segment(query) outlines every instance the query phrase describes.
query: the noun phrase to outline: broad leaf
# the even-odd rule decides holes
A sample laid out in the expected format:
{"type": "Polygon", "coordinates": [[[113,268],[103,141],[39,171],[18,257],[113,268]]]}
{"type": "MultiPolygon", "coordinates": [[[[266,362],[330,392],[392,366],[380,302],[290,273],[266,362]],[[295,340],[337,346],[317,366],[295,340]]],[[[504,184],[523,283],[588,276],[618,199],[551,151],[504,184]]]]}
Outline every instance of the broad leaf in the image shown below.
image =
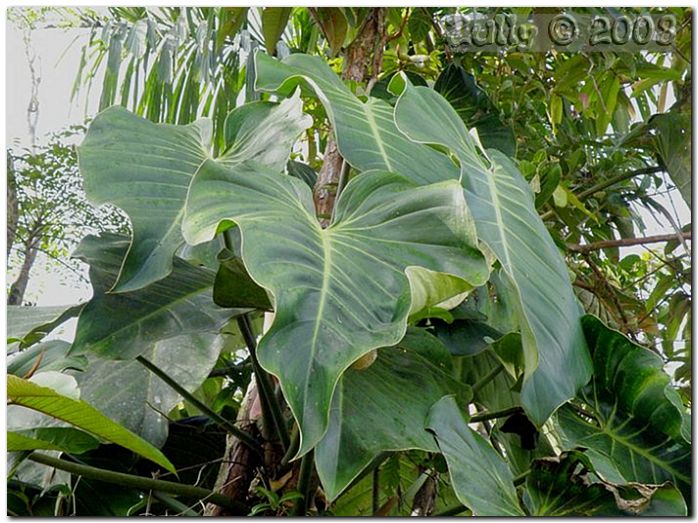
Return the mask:
{"type": "Polygon", "coordinates": [[[512,474],[506,462],[484,438],[468,426],[454,396],[445,396],[432,406],[427,423],[427,428],[433,432],[439,447],[447,462],[452,484],[459,500],[477,516],[520,516],[525,514],[519,505],[512,474]]]}
{"type": "Polygon", "coordinates": [[[49,340],[51,341],[42,342],[9,357],[7,363],[7,373],[16,375],[22,377],[34,370],[43,372],[50,371],[56,371],[60,372],[67,369],[77,369],[81,370],[85,368],[87,364],[87,360],[85,356],[77,355],[72,356],[68,355],[71,345],[70,343],[62,340],[49,340]]]}
{"type": "Polygon", "coordinates": [[[260,90],[278,92],[286,96],[300,83],[305,87],[309,87],[323,104],[333,127],[339,152],[352,166],[361,171],[376,169],[396,172],[417,182],[423,184],[458,178],[458,170],[452,162],[429,147],[411,142],[397,130],[393,117],[393,108],[383,100],[370,98],[364,103],[352,93],[321,58],[300,54],[293,54],[280,61],[258,52],[255,57],[257,75],[255,88],[260,90]]]}
{"type": "MultiPolygon", "coordinates": [[[[168,432],[167,414],[181,399],[180,395],[136,360],[126,361],[115,361],[92,358],[86,371],[75,375],[83,398],[104,414],[158,447],[165,442],[168,432]]],[[[194,392],[204,381],[215,364],[222,346],[222,337],[211,334],[196,334],[170,338],[153,344],[142,355],[166,373],[189,392],[194,392]]]]}
{"type": "Polygon", "coordinates": [[[182,242],[180,227],[184,201],[191,178],[201,164],[209,155],[211,123],[204,119],[186,126],[153,123],[137,116],[123,108],[115,106],[105,110],[95,117],[83,142],[78,151],[79,165],[88,199],[95,205],[109,203],[118,206],[129,216],[133,231],[133,240],[113,290],[120,292],[137,290],[168,275],[172,269],[173,254],[182,242]]]}
{"type": "Polygon", "coordinates": [[[434,85],[434,89],[446,99],[456,111],[468,128],[475,128],[484,147],[497,149],[510,158],[514,157],[516,150],[516,145],[512,129],[504,125],[498,115],[495,107],[481,88],[476,85],[475,78],[465,70],[462,65],[452,62],[440,74],[434,85]]]}
{"type": "MultiPolygon", "coordinates": [[[[210,157],[210,121],[202,120],[186,126],[154,124],[119,107],[112,107],[99,114],[92,123],[79,152],[79,163],[88,196],[93,204],[111,203],[123,209],[129,216],[133,229],[133,239],[114,286],[116,293],[137,290],[163,278],[172,271],[174,253],[182,243],[181,224],[187,192],[192,177],[204,160],[210,157]]],[[[302,104],[298,98],[291,98],[279,104],[260,102],[238,107],[227,117],[225,131],[228,147],[220,160],[232,165],[249,158],[275,169],[283,169],[294,141],[298,134],[310,125],[310,118],[302,114],[302,104]]]]}
{"type": "Polygon", "coordinates": [[[80,312],[82,305],[41,307],[15,306],[9,305],[7,309],[7,323],[6,336],[9,347],[19,340],[22,347],[30,345],[40,340],[47,334],[63,323],[75,316],[80,312]]]}
{"type": "Polygon", "coordinates": [[[333,501],[381,452],[414,449],[438,452],[434,439],[424,428],[425,422],[431,406],[443,396],[449,394],[459,394],[463,401],[468,401],[470,394],[468,387],[461,385],[450,376],[432,364],[429,354],[423,354],[401,347],[380,349],[377,360],[366,370],[349,370],[344,374],[334,395],[328,431],[315,450],[316,467],[326,495],[333,501]]]}
{"type": "Polygon", "coordinates": [[[580,397],[590,408],[588,415],[582,416],[570,407],[560,409],[557,420],[564,449],[580,447],[589,449],[587,454],[598,472],[610,481],[618,483],[632,481],[655,484],[672,481],[685,493],[690,492],[691,472],[690,422],[676,392],[671,386],[669,377],[663,372],[661,358],[654,353],[633,343],[618,332],[608,329],[594,316],[584,316],[583,323],[587,339],[592,350],[594,366],[594,377],[590,385],[584,389],[580,397]]]}
{"type": "Polygon", "coordinates": [[[178,259],[174,259],[173,272],[164,279],[156,282],[144,289],[126,293],[105,293],[114,280],[121,260],[128,247],[128,240],[118,235],[104,235],[100,237],[88,236],[81,242],[74,255],[90,265],[90,278],[96,294],[84,308],[79,319],[71,354],[92,353],[113,359],[131,359],[152,348],[154,343],[180,336],[190,336],[204,333],[216,334],[231,316],[242,311],[237,309],[222,310],[214,305],[211,297],[214,274],[210,270],[194,267],[178,259]]]}
{"type": "Polygon", "coordinates": [[[581,452],[573,451],[554,458],[547,458],[534,461],[526,481],[526,490],[524,500],[532,516],[566,517],[573,516],[611,517],[626,516],[686,516],[686,505],[680,493],[669,484],[659,485],[642,485],[638,484],[618,485],[603,481],[595,476],[593,467],[586,456],[581,452]]]}
{"type": "Polygon", "coordinates": [[[460,277],[474,286],[483,283],[487,276],[487,266],[476,246],[474,231],[457,181],[419,187],[401,176],[383,172],[364,173],[350,181],[337,202],[332,224],[323,230],[315,217],[310,188],[300,180],[261,169],[255,164],[233,170],[210,160],[198,172],[190,190],[183,230],[189,244],[206,241],[222,228],[236,223],[242,234],[242,257],[251,277],[274,296],[275,321],[258,345],[261,365],[280,378],[282,390],[302,430],[301,455],[314,446],[323,435],[327,427],[331,399],[339,377],[349,365],[372,350],[397,343],[404,335],[410,304],[410,289],[405,269],[415,266],[460,277]]]}
{"type": "Polygon", "coordinates": [[[49,388],[41,386],[10,374],[7,378],[7,399],[10,404],[26,407],[71,424],[97,437],[122,446],[160,465],[171,472],[175,472],[174,467],[160,451],[141,438],[105,416],[85,402],[64,396],[49,388]]]}
{"type": "Polygon", "coordinates": [[[459,158],[465,196],[476,223],[478,236],[496,255],[509,279],[517,297],[526,366],[526,375],[522,390],[522,400],[527,413],[541,426],[557,407],[572,397],[589,379],[591,366],[579,319],[581,312],[572,289],[564,261],[535,209],[532,193],[527,183],[510,160],[496,150],[488,150],[488,158],[481,157],[461,119],[444,98],[434,91],[423,87],[414,87],[404,81],[404,88],[395,109],[397,127],[415,142],[435,144],[447,147],[459,158]]]}

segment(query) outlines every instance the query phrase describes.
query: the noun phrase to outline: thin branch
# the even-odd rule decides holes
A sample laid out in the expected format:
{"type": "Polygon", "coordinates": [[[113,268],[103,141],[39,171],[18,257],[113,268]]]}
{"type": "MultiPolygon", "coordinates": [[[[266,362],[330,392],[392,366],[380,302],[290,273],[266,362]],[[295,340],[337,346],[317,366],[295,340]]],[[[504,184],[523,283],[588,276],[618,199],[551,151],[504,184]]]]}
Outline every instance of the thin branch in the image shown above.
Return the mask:
{"type": "MultiPolygon", "coordinates": [[[[610,178],[592,187],[581,192],[577,196],[578,200],[583,201],[596,193],[621,182],[643,174],[651,174],[664,171],[666,169],[657,166],[625,172],[610,178]]],[[[541,215],[541,218],[545,221],[551,219],[555,214],[555,210],[550,210],[541,215]]]]}
{"type": "Polygon", "coordinates": [[[297,500],[293,510],[292,516],[296,517],[305,515],[311,498],[311,479],[313,467],[313,451],[311,450],[303,456],[301,461],[297,489],[303,497],[297,500]]]}
{"type": "Polygon", "coordinates": [[[248,316],[245,314],[237,318],[237,322],[244,339],[248,347],[252,364],[259,388],[260,396],[263,407],[265,402],[270,420],[275,429],[284,450],[288,449],[290,445],[290,440],[285,422],[280,405],[274,392],[272,383],[269,375],[261,366],[256,356],[257,345],[248,316]]]}
{"type": "Polygon", "coordinates": [[[475,394],[483,387],[492,381],[505,367],[501,363],[496,366],[482,378],[474,384],[472,385],[471,389],[473,394],[475,394]]]}
{"type": "Polygon", "coordinates": [[[482,422],[487,420],[501,418],[510,416],[510,415],[523,412],[523,408],[517,406],[497,411],[487,412],[470,417],[469,422],[470,423],[482,422]]]}
{"type": "Polygon", "coordinates": [[[197,408],[216,423],[243,442],[252,450],[261,456],[263,455],[258,443],[250,434],[242,430],[200,401],[159,368],[147,359],[142,356],[138,356],[136,360],[161,379],[168,385],[185,398],[197,408]]]}
{"type": "Polygon", "coordinates": [[[628,246],[641,245],[685,239],[691,240],[692,232],[684,232],[682,233],[675,233],[636,238],[626,238],[622,239],[601,241],[589,244],[568,244],[567,249],[573,252],[586,253],[593,251],[616,247],[624,247],[628,246]]]}
{"type": "Polygon", "coordinates": [[[149,491],[157,491],[201,499],[228,508],[234,515],[244,515],[248,513],[247,507],[223,495],[204,488],[168,481],[154,479],[118,472],[103,469],[71,462],[43,454],[34,452],[26,459],[77,475],[96,480],[128,487],[149,491]]]}

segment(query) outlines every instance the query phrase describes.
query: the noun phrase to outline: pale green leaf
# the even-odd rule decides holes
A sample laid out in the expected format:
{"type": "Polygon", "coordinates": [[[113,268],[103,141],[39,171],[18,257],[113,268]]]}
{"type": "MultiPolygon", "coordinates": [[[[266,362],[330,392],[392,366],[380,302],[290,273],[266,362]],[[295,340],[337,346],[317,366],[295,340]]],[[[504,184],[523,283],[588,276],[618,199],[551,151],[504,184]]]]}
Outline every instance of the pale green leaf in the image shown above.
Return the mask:
{"type": "Polygon", "coordinates": [[[420,187],[400,176],[383,172],[366,172],[351,180],[337,201],[333,221],[327,229],[322,229],[315,216],[310,189],[300,180],[265,170],[254,163],[231,169],[212,161],[205,163],[195,177],[187,203],[183,231],[189,244],[207,241],[222,228],[236,223],[242,233],[242,258],[252,278],[274,296],[275,320],[258,345],[260,363],[270,372],[279,377],[282,390],[302,430],[301,455],[314,446],[326,431],[332,395],[342,371],[373,349],[397,343],[404,335],[410,304],[410,286],[404,270],[413,265],[454,275],[476,286],[485,282],[488,269],[475,241],[474,232],[459,185],[454,181],[420,187]]]}
{"type": "MultiPolygon", "coordinates": [[[[168,412],[183,398],[138,361],[113,361],[92,357],[85,372],[75,374],[83,399],[112,419],[158,447],[164,444],[168,434],[168,412]]],[[[199,388],[215,365],[224,339],[213,334],[203,333],[199,334],[178,336],[155,343],[141,355],[157,366],[189,392],[193,392],[199,388]]]]}

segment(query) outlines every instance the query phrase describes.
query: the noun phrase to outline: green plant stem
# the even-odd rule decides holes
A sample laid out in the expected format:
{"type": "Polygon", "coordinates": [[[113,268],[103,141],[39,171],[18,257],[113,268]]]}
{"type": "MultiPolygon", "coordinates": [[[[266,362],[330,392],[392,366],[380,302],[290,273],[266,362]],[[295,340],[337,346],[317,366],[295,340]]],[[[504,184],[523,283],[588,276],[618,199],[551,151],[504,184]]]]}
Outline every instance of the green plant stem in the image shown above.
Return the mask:
{"type": "Polygon", "coordinates": [[[237,318],[238,325],[249,350],[250,356],[257,381],[261,401],[263,408],[265,403],[271,423],[275,430],[284,450],[288,449],[290,445],[290,441],[287,429],[279,403],[274,393],[274,389],[269,375],[261,366],[256,356],[257,345],[248,316],[245,314],[237,318]]]}
{"type": "Polygon", "coordinates": [[[530,470],[526,470],[526,471],[519,475],[514,478],[513,482],[514,486],[518,486],[524,483],[527,477],[530,473],[531,472],[530,470]]]}
{"type": "Polygon", "coordinates": [[[280,462],[280,473],[286,472],[286,469],[294,455],[295,455],[299,447],[300,441],[300,432],[297,425],[294,424],[292,431],[290,444],[286,452],[282,458],[280,462]]]}
{"type": "Polygon", "coordinates": [[[488,373],[474,384],[473,384],[471,388],[473,395],[477,393],[480,389],[492,381],[505,367],[501,363],[496,366],[488,373]]]}
{"type": "Polygon", "coordinates": [[[119,485],[148,491],[152,490],[177,495],[185,496],[207,501],[228,509],[235,515],[245,515],[249,511],[246,506],[223,495],[204,488],[168,481],[153,479],[119,472],[111,471],[67,461],[43,454],[34,452],[27,459],[32,461],[87,478],[119,485]]]}
{"type": "Polygon", "coordinates": [[[510,415],[523,412],[522,408],[517,406],[502,410],[498,411],[488,412],[470,417],[469,423],[481,422],[487,420],[500,418],[509,416],[510,415]]]}
{"type": "Polygon", "coordinates": [[[259,445],[252,435],[242,430],[200,401],[170,377],[155,365],[143,356],[139,356],[135,359],[161,379],[168,385],[212,420],[243,442],[261,457],[263,455],[259,445]]]}
{"type": "Polygon", "coordinates": [[[313,451],[311,450],[302,457],[300,467],[297,489],[302,496],[296,502],[293,509],[292,516],[304,516],[306,513],[311,494],[310,491],[312,471],[313,469],[313,451]]]}
{"type": "Polygon", "coordinates": [[[373,469],[372,480],[372,513],[374,517],[380,508],[380,465],[373,469]]]}

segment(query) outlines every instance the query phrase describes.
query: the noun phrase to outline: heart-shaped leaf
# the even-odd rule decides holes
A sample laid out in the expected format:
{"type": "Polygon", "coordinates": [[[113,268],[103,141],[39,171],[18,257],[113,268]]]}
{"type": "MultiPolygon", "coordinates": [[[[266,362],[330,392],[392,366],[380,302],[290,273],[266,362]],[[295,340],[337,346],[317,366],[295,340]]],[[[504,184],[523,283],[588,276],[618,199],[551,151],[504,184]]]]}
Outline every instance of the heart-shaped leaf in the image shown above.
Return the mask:
{"type": "MultiPolygon", "coordinates": [[[[117,279],[114,283],[114,292],[127,292],[142,288],[167,276],[172,270],[174,253],[182,243],[181,223],[187,191],[192,177],[204,160],[210,157],[210,120],[201,120],[186,126],[155,124],[119,107],[112,107],[100,113],[93,121],[78,153],[80,169],[90,201],[95,204],[111,203],[123,209],[129,216],[133,229],[133,238],[117,279]]],[[[227,149],[219,160],[231,166],[250,158],[273,169],[283,169],[297,135],[310,125],[311,119],[302,113],[302,103],[297,96],[278,104],[259,102],[241,106],[229,114],[225,126],[227,149]]]]}
{"type": "Polygon", "coordinates": [[[188,196],[183,231],[189,244],[207,241],[218,231],[236,222],[242,236],[242,257],[251,277],[274,296],[275,321],[258,345],[260,363],[279,378],[285,396],[302,430],[300,454],[307,452],[319,441],[327,428],[331,399],[339,377],[350,364],[374,349],[395,344],[404,336],[410,304],[410,288],[405,269],[414,266],[454,275],[475,286],[484,283],[488,274],[484,258],[475,246],[474,227],[468,216],[460,187],[455,181],[420,187],[399,175],[383,172],[366,172],[351,180],[337,201],[333,222],[323,230],[315,217],[310,188],[300,180],[265,170],[254,163],[232,169],[210,160],[197,173],[188,196]]]}

